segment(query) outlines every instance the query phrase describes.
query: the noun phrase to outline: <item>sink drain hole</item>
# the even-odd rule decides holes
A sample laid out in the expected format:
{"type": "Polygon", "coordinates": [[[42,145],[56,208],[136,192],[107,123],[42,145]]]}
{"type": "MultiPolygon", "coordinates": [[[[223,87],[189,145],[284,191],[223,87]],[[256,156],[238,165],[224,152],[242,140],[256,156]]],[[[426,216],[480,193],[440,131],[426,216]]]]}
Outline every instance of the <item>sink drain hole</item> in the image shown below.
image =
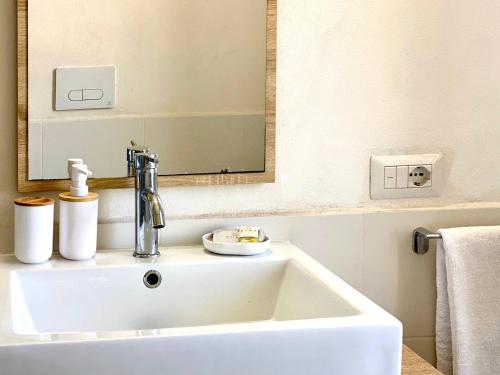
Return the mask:
{"type": "Polygon", "coordinates": [[[157,288],[161,283],[162,279],[161,274],[157,271],[155,270],[151,270],[147,272],[146,273],[143,278],[143,283],[144,281],[145,286],[151,289],[157,288]]]}

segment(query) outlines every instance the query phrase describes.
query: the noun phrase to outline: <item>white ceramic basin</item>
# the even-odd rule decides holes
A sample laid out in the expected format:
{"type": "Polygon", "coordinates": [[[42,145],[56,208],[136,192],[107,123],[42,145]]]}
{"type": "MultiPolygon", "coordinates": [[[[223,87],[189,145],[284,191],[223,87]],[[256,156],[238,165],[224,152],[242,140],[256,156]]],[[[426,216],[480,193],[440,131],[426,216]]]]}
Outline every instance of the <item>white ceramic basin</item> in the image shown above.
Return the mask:
{"type": "Polygon", "coordinates": [[[57,259],[39,266],[20,265],[10,256],[0,257],[0,375],[67,375],[114,374],[233,375],[283,374],[388,375],[400,374],[402,328],[398,321],[295,247],[287,243],[275,243],[267,254],[255,257],[228,257],[212,255],[197,247],[162,249],[163,256],[156,260],[138,260],[132,257],[132,252],[101,252],[90,262],[73,262],[57,259]],[[148,270],[159,271],[163,280],[157,289],[147,289],[142,278],[148,270]]]}

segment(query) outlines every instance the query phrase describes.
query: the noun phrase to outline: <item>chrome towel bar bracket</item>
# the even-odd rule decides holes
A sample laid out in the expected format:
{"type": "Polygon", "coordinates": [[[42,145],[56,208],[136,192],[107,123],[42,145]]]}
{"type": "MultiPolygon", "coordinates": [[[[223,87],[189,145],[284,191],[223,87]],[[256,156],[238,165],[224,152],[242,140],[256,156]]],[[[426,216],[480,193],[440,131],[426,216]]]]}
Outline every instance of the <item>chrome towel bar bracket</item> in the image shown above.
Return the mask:
{"type": "Polygon", "coordinates": [[[412,247],[413,251],[417,254],[426,254],[429,249],[429,240],[435,240],[442,239],[441,234],[432,232],[425,228],[419,227],[413,231],[412,240],[412,247]]]}

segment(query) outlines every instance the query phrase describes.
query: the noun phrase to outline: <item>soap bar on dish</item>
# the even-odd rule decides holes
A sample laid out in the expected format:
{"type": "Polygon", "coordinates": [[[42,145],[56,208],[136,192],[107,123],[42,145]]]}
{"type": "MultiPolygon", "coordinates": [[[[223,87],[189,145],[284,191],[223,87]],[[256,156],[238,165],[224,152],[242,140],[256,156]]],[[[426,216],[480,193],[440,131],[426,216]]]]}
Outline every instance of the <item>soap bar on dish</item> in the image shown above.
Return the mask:
{"type": "Polygon", "coordinates": [[[239,242],[253,242],[251,243],[259,242],[259,237],[260,229],[257,227],[241,227],[237,229],[237,237],[239,242]]]}
{"type": "Polygon", "coordinates": [[[213,242],[216,243],[237,243],[238,241],[237,232],[234,230],[215,230],[213,234],[213,242]]]}

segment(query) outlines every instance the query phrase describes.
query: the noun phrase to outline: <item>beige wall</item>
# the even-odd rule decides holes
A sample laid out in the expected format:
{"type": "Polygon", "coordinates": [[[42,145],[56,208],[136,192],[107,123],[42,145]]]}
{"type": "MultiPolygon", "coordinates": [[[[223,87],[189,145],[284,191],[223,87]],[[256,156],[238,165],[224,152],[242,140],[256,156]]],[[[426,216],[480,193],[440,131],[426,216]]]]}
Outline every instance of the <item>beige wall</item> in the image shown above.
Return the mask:
{"type": "Polygon", "coordinates": [[[16,71],[16,2],[12,0],[5,0],[0,3],[0,119],[0,231],[1,242],[0,249],[11,250],[13,233],[12,234],[13,211],[12,200],[16,194],[16,125],[16,104],[17,100],[16,71]]]}
{"type": "Polygon", "coordinates": [[[263,112],[265,103],[266,39],[266,0],[226,0],[208,1],[204,0],[176,1],[152,0],[29,0],[29,111],[31,119],[44,119],[57,117],[108,116],[121,114],[148,115],[171,114],[263,112]],[[113,110],[55,112],[52,105],[54,68],[68,66],[102,66],[113,65],[117,67],[117,105],[113,110]]]}

